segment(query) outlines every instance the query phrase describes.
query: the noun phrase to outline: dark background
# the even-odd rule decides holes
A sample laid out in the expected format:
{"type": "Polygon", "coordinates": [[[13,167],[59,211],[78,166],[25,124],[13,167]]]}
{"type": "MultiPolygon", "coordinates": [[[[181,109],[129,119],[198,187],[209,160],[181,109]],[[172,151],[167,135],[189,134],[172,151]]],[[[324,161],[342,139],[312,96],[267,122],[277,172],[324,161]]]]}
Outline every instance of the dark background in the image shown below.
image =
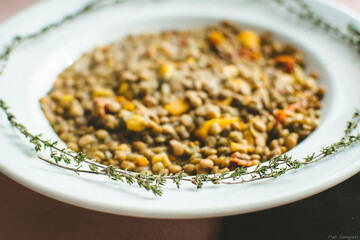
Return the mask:
{"type": "Polygon", "coordinates": [[[21,186],[0,173],[0,187],[1,191],[0,204],[0,240],[63,239],[192,239],[196,240],[219,239],[287,239],[291,240],[324,239],[360,239],[360,173],[348,180],[333,188],[309,198],[287,205],[263,211],[247,214],[220,218],[193,220],[162,220],[125,217],[96,212],[76,207],[50,199],[21,186]],[[354,238],[345,238],[347,236],[354,238]]]}
{"type": "Polygon", "coordinates": [[[220,234],[221,239],[237,239],[236,236],[242,236],[242,239],[290,239],[294,240],[319,239],[349,239],[345,236],[353,236],[350,239],[360,239],[360,174],[357,174],[348,180],[333,188],[309,198],[294,203],[268,210],[248,214],[229,217],[224,218],[220,234]]]}

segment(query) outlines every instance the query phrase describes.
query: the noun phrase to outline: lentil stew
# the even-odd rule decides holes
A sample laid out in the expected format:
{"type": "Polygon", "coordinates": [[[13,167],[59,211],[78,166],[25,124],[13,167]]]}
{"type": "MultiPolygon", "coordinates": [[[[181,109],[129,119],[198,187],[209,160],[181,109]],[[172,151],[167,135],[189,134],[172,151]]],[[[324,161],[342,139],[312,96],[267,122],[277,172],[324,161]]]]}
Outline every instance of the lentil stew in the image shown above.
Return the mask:
{"type": "Polygon", "coordinates": [[[158,174],[174,174],[183,170],[186,175],[221,172],[231,170],[238,166],[253,166],[292,149],[316,129],[320,121],[321,100],[325,92],[323,87],[319,85],[317,73],[306,73],[303,54],[297,48],[273,40],[270,33],[259,34],[253,31],[242,29],[233,23],[226,21],[218,25],[183,31],[168,31],[130,36],[106,46],[96,47],[93,51],[86,53],[58,76],[50,92],[40,100],[42,110],[57,134],[72,150],[85,152],[88,157],[107,165],[111,164],[120,168],[138,172],[158,174]]]}

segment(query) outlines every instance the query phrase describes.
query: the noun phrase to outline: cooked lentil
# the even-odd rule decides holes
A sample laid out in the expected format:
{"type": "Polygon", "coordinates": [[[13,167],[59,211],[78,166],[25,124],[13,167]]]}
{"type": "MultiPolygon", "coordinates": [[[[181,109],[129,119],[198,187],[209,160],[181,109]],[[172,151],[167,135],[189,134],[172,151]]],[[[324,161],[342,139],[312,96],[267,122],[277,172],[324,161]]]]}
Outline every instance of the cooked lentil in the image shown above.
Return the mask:
{"type": "Polygon", "coordinates": [[[233,169],[238,166],[253,166],[285,152],[294,147],[312,132],[319,124],[321,101],[325,90],[318,84],[317,73],[305,73],[305,65],[302,53],[294,47],[274,41],[269,33],[258,34],[250,30],[244,30],[229,22],[224,22],[218,25],[186,31],[166,31],[159,33],[130,36],[106,46],[99,47],[83,56],[59,75],[48,95],[40,100],[42,109],[55,131],[68,146],[75,151],[82,151],[97,161],[133,171],[161,174],[174,174],[183,170],[187,175],[221,172],[233,169]]]}

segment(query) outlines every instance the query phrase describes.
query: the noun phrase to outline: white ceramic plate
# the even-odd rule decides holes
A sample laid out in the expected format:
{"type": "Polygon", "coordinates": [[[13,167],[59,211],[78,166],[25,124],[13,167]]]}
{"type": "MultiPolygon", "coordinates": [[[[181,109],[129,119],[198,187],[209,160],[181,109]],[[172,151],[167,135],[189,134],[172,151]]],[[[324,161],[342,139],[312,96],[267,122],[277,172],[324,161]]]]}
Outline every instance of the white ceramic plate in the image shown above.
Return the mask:
{"type": "MultiPolygon", "coordinates": [[[[24,123],[34,133],[44,133],[46,138],[59,139],[52,130],[40,109],[38,100],[50,89],[57,75],[84,52],[90,50],[97,45],[106,43],[131,33],[169,29],[181,29],[212,24],[224,19],[230,19],[241,26],[254,28],[259,31],[271,30],[279,40],[289,42],[300,48],[305,52],[309,70],[318,70],[327,89],[321,125],[315,132],[291,152],[292,156],[300,158],[338,139],[342,135],[345,125],[355,107],[359,105],[360,95],[360,77],[359,58],[354,51],[339,41],[307,23],[297,19],[268,0],[246,0],[200,1],[171,1],[110,7],[79,18],[33,41],[29,41],[17,48],[11,58],[4,75],[0,77],[0,97],[8,103],[20,122],[24,123]]],[[[0,113],[0,147],[1,151],[0,168],[1,172],[27,187],[52,198],[82,207],[122,215],[158,218],[195,218],[234,215],[274,207],[302,199],[334,186],[355,174],[360,170],[359,148],[354,148],[343,153],[331,156],[318,163],[297,170],[275,179],[236,185],[205,185],[203,189],[197,190],[190,183],[184,183],[179,191],[171,182],[165,186],[163,197],[157,197],[136,186],[131,186],[112,181],[101,176],[77,175],[38,160],[32,146],[11,129],[4,115],[0,113]]],[[[41,3],[11,19],[0,28],[0,46],[8,42],[12,36],[31,32],[72,12],[86,1],[56,0],[41,3]]],[[[352,14],[344,10],[321,1],[310,1],[311,5],[325,18],[341,27],[350,22],[360,25],[360,21],[352,14]]]]}

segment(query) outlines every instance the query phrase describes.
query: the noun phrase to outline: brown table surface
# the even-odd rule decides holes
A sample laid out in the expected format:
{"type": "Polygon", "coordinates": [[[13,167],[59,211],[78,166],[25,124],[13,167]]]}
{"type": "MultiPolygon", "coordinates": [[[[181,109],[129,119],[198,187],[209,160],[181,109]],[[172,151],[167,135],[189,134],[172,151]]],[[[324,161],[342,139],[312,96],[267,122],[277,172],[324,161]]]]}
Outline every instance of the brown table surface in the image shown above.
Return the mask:
{"type": "MultiPolygon", "coordinates": [[[[256,213],[223,218],[192,220],[160,220],[125,217],[97,212],[76,207],[51,199],[30,190],[13,181],[0,173],[0,187],[1,191],[0,204],[0,240],[28,239],[125,239],[239,239],[242,235],[244,239],[282,239],[281,235],[291,237],[286,239],[344,239],[348,236],[354,239],[360,239],[360,193],[359,188],[360,178],[359,174],[334,188],[310,198],[285,206],[256,213]],[[281,231],[275,226],[283,226],[281,231]],[[296,220],[294,216],[301,218],[296,220]]],[[[16,13],[39,0],[0,0],[0,23],[16,13]]],[[[340,2],[360,12],[360,0],[332,0],[340,2]]]]}

